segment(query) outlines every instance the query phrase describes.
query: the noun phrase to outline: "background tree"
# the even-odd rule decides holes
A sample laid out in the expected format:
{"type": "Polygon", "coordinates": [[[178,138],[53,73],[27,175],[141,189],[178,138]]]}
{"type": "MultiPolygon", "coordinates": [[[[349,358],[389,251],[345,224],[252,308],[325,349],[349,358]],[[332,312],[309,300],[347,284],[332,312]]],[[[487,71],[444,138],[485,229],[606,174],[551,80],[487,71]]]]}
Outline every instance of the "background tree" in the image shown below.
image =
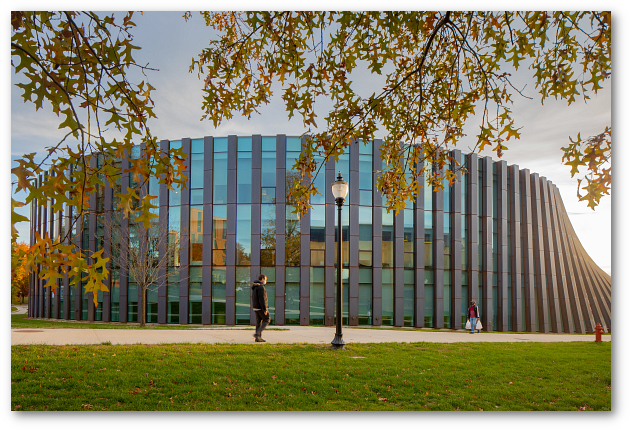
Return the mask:
{"type": "Polygon", "coordinates": [[[28,289],[29,269],[27,265],[25,254],[29,247],[26,243],[21,242],[19,243],[12,243],[11,248],[12,255],[20,254],[24,255],[16,261],[17,265],[11,271],[11,289],[12,303],[18,303],[18,300],[22,305],[24,301],[24,297],[28,296],[28,289]]]}
{"type": "Polygon", "coordinates": [[[116,217],[120,217],[120,213],[112,212],[112,221],[106,221],[104,228],[106,237],[111,237],[111,253],[112,265],[126,268],[130,282],[136,282],[140,295],[140,309],[138,310],[140,326],[144,326],[146,322],[146,300],[148,291],[157,291],[158,286],[167,283],[170,277],[178,275],[180,271],[180,262],[181,234],[168,230],[167,222],[161,223],[155,220],[151,221],[149,227],[145,228],[143,223],[131,223],[127,230],[120,228],[120,223],[116,221],[116,217]]]}
{"type": "MultiPolygon", "coordinates": [[[[289,117],[300,115],[310,139],[293,168],[301,174],[290,191],[300,212],[306,212],[310,196],[317,192],[312,180],[330,157],[338,159],[356,139],[373,140],[379,127],[386,131],[381,150],[384,166],[376,185],[387,198],[388,207],[398,210],[417,193],[422,185],[418,172],[409,179],[404,173],[425,160],[424,169],[435,189],[441,188],[445,178],[452,182],[455,176],[448,153],[464,135],[464,126],[471,120],[477,121],[479,129],[475,149],[480,151],[489,144],[500,158],[508,141],[520,136],[510,108],[514,97],[523,94],[513,84],[508,65],[516,70],[527,68],[543,103],[549,97],[560,98],[571,104],[580,98],[586,100],[600,89],[602,81],[611,77],[611,12],[426,12],[202,12],[207,25],[220,34],[194,59],[190,69],[205,79],[203,118],[212,120],[214,127],[238,113],[248,117],[271,99],[273,82],[279,81],[289,117]],[[383,90],[359,95],[349,73],[360,67],[366,68],[372,75],[382,76],[383,90]],[[332,100],[333,108],[325,117],[321,128],[316,120],[315,99],[323,96],[332,100]],[[314,155],[324,156],[324,163],[315,163],[314,155]],[[439,174],[431,170],[431,164],[437,165],[439,174]]],[[[610,145],[599,146],[598,158],[574,144],[564,150],[567,164],[590,160],[591,175],[582,197],[592,208],[609,189],[610,169],[604,171],[610,154],[610,145]]]]}
{"type": "MultiPolygon", "coordinates": [[[[136,63],[132,52],[140,48],[132,44],[133,13],[129,12],[119,21],[112,16],[102,17],[92,12],[32,12],[12,11],[11,16],[11,64],[14,72],[24,78],[17,86],[22,89],[24,101],[32,103],[37,111],[47,101],[60,119],[59,128],[65,131],[66,135],[43,156],[33,153],[24,155],[12,172],[17,178],[17,191],[26,191],[26,202],[11,201],[12,243],[18,239],[15,223],[29,220],[15,212],[15,208],[34,201],[41,206],[47,202],[57,211],[70,204],[77,209],[66,231],[71,232],[78,219],[91,210],[88,203],[97,186],[113,185],[122,172],[113,163],[129,154],[134,144],[144,143],[142,154],[131,161],[128,171],[136,180],[154,175],[170,188],[179,184],[185,188],[184,155],[181,149],[161,150],[146,125],[147,119],[154,116],[151,95],[153,87],[144,81],[133,83],[128,78],[132,71],[139,71],[142,75],[151,68],[136,63]],[[96,168],[92,158],[96,153],[103,154],[104,163],[96,168]],[[37,175],[48,172],[41,186],[36,181],[37,175]]],[[[74,245],[63,245],[63,238],[36,235],[34,245],[14,256],[16,260],[26,254],[29,267],[40,265],[43,279],[49,279],[45,286],[53,286],[63,273],[86,274],[86,292],[94,292],[95,303],[98,290],[108,290],[102,281],[107,274],[100,269],[107,263],[100,252],[82,251],[74,245]]],[[[142,222],[147,228],[154,215],[150,212],[152,195],[139,199],[137,187],[124,190],[114,196],[120,201],[118,208],[135,222],[142,222]]]]}

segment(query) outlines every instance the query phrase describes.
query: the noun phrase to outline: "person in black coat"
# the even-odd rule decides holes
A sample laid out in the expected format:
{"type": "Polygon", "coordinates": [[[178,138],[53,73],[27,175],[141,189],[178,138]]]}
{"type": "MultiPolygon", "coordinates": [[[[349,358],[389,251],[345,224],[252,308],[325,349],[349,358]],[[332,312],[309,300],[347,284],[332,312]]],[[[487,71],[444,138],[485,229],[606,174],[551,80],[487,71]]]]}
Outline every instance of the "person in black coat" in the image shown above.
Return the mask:
{"type": "Polygon", "coordinates": [[[258,276],[258,280],[253,283],[252,287],[252,306],[256,316],[256,330],[254,337],[256,342],[267,342],[262,337],[262,331],[266,328],[270,321],[267,293],[264,286],[267,281],[267,276],[262,274],[258,276]]]}

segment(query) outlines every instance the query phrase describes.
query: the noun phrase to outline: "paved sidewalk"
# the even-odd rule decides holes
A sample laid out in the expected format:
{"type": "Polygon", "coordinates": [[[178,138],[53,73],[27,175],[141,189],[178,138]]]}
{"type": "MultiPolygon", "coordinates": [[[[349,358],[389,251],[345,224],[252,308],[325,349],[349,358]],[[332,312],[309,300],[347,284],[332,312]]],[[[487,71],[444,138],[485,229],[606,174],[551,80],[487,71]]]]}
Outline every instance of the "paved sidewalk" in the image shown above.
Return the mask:
{"type": "Polygon", "coordinates": [[[20,305],[13,305],[12,303],[12,307],[16,307],[17,309],[16,311],[12,311],[11,313],[12,315],[17,314],[26,314],[28,310],[28,304],[20,305]]]}
{"type": "MultiPolygon", "coordinates": [[[[234,344],[241,343],[253,343],[254,327],[226,329],[216,328],[202,328],[194,330],[145,330],[123,329],[26,329],[15,328],[11,330],[11,345],[32,344],[64,345],[69,344],[99,344],[105,342],[116,344],[157,344],[180,343],[205,343],[209,344],[226,343],[234,344]]],[[[367,329],[349,328],[343,327],[343,339],[345,343],[422,342],[441,342],[445,343],[462,342],[570,342],[577,341],[594,342],[595,335],[535,334],[511,333],[480,333],[472,335],[466,332],[410,330],[367,329]]],[[[334,339],[335,327],[314,327],[286,326],[279,330],[266,330],[263,335],[268,344],[281,344],[302,343],[327,345],[334,339]]],[[[611,341],[611,335],[603,335],[602,341],[611,341]]]]}

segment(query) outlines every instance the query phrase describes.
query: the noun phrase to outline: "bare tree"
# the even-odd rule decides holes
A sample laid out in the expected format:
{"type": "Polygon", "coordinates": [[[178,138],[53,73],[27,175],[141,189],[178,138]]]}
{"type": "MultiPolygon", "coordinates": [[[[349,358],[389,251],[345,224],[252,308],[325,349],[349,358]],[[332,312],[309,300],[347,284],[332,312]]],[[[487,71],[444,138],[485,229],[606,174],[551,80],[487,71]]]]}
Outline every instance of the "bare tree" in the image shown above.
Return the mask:
{"type": "Polygon", "coordinates": [[[180,268],[181,231],[168,231],[168,213],[163,222],[152,220],[149,228],[145,229],[142,223],[129,222],[129,228],[121,228],[120,222],[114,222],[121,217],[120,212],[114,211],[110,221],[105,223],[106,234],[111,238],[111,262],[113,266],[126,267],[129,280],[135,281],[141,293],[139,316],[140,326],[144,326],[146,322],[146,301],[147,291],[156,291],[159,285],[166,284],[169,278],[179,274],[180,268]]]}

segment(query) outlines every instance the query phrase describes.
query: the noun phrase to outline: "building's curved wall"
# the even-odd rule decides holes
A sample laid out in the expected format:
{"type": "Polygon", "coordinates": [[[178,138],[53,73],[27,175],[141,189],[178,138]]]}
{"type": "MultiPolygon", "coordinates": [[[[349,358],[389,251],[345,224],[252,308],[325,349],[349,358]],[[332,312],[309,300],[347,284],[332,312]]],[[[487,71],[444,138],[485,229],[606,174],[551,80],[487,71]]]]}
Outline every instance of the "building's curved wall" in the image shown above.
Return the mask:
{"type": "MultiPolygon", "coordinates": [[[[460,329],[465,322],[465,310],[472,299],[479,303],[485,330],[578,333],[592,332],[599,322],[607,333],[611,328],[611,278],[591,260],[576,236],[556,186],[539,175],[505,162],[453,150],[451,156],[465,167],[454,184],[436,192],[425,186],[414,203],[395,215],[384,210],[382,197],[373,186],[381,166],[378,139],[365,145],[354,143],[340,161],[328,160],[315,182],[322,195],[312,199],[313,208],[298,220],[284,196],[292,165],[300,150],[300,138],[281,135],[270,137],[255,136],[161,141],[163,149],[179,144],[188,155],[189,187],[185,192],[173,193],[152,179],[146,192],[158,194],[159,220],[169,226],[169,232],[182,238],[180,278],[161,285],[147,295],[147,321],[159,323],[200,324],[250,324],[255,320],[249,305],[249,282],[263,272],[269,276],[268,292],[273,324],[334,325],[336,213],[330,186],[340,169],[351,186],[343,211],[344,263],[344,324],[410,326],[460,329]]],[[[98,306],[66,277],[55,292],[44,288],[36,273],[30,275],[30,317],[137,322],[139,290],[128,278],[125,267],[110,267],[109,292],[99,293],[98,306]]],[[[107,187],[92,195],[91,206],[97,210],[75,225],[72,242],[91,251],[104,247],[106,256],[111,252],[111,239],[102,226],[110,221],[115,203],[114,192],[134,184],[128,173],[123,173],[115,190],[107,187]]],[[[33,203],[31,230],[55,236],[66,231],[72,207],[58,213],[33,203]]],[[[129,167],[129,159],[120,161],[121,172],[129,167]]],[[[122,219],[120,229],[129,230],[129,220],[122,219]]]]}

